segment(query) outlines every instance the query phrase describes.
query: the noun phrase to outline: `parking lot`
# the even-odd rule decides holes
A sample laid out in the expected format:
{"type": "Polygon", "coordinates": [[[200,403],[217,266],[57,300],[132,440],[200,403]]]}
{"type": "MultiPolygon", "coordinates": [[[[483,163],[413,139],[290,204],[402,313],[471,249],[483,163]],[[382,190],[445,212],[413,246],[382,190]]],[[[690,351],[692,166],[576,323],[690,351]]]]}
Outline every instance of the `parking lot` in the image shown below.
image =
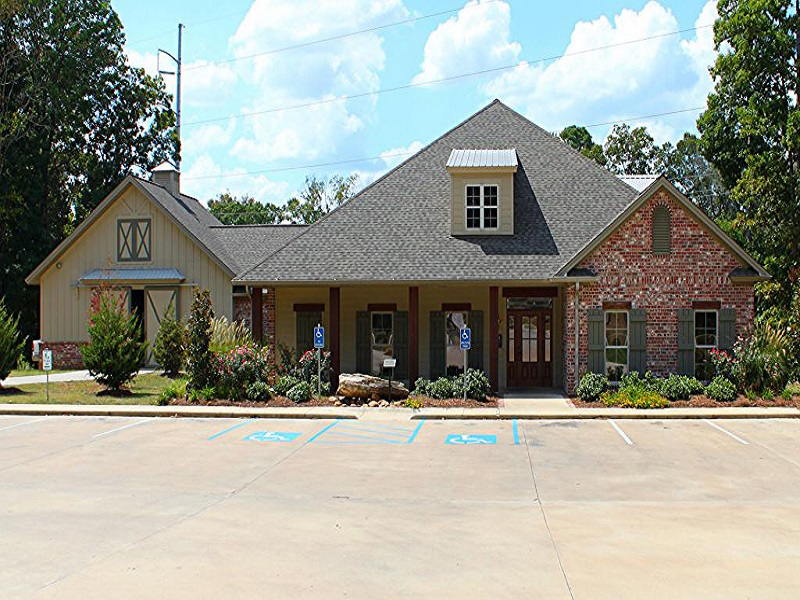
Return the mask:
{"type": "Polygon", "coordinates": [[[705,598],[798,598],[800,576],[800,422],[793,420],[410,421],[377,412],[371,420],[267,420],[0,416],[0,589],[4,598],[408,598],[705,598]]]}

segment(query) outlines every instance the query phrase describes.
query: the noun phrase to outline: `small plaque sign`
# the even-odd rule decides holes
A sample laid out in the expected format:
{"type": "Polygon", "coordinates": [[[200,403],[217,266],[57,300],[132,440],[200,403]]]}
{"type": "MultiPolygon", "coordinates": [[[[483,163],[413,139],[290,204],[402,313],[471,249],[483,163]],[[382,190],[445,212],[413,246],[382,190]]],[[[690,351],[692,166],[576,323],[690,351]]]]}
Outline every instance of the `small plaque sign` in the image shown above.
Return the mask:
{"type": "Polygon", "coordinates": [[[44,371],[52,371],[52,350],[48,349],[44,349],[42,353],[42,367],[44,371]]]}
{"type": "Polygon", "coordinates": [[[386,368],[395,368],[396,366],[396,358],[385,358],[383,362],[383,367],[386,368]]]}

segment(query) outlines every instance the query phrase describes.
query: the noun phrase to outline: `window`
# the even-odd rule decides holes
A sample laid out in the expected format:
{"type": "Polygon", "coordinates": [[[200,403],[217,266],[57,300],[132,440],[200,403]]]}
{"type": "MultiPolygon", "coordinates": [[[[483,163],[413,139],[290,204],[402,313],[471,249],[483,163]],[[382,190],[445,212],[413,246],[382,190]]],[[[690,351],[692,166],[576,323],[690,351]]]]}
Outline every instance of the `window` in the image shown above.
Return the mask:
{"type": "Polygon", "coordinates": [[[467,325],[467,312],[446,312],[445,318],[446,358],[446,376],[457,375],[463,372],[464,354],[460,347],[460,330],[467,325]]]}
{"type": "Polygon", "coordinates": [[[393,356],[393,345],[394,341],[393,332],[393,312],[373,312],[370,314],[371,326],[371,343],[372,347],[371,352],[372,361],[371,366],[372,373],[383,373],[383,360],[393,356]]]}
{"type": "Polygon", "coordinates": [[[628,372],[628,311],[605,311],[605,366],[608,379],[612,382],[619,382],[623,375],[628,372]]]}
{"type": "Polygon", "coordinates": [[[654,253],[663,254],[667,254],[671,252],[671,217],[669,207],[660,204],[653,209],[652,220],[652,247],[654,253]]]}
{"type": "Polygon", "coordinates": [[[151,261],[151,223],[150,219],[120,219],[117,224],[117,258],[119,262],[151,261]]]}
{"type": "Polygon", "coordinates": [[[711,350],[717,347],[718,341],[718,326],[717,311],[713,310],[708,310],[704,311],[696,310],[695,315],[694,335],[695,349],[695,376],[702,381],[708,381],[712,379],[714,375],[714,367],[711,361],[711,350]]]}
{"type": "Polygon", "coordinates": [[[498,206],[499,198],[499,191],[497,185],[470,185],[466,187],[466,229],[497,229],[499,222],[499,210],[498,206]]]}

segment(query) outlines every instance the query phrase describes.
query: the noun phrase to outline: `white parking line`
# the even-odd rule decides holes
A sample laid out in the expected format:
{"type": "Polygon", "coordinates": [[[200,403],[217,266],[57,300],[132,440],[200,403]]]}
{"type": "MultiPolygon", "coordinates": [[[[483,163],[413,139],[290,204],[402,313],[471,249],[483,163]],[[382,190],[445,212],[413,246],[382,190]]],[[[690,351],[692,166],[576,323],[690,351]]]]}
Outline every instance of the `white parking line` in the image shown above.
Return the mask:
{"type": "Polygon", "coordinates": [[[123,426],[110,430],[100,433],[94,435],[93,438],[97,438],[130,428],[143,424],[152,420],[152,418],[148,418],[140,421],[123,426]]]}
{"type": "Polygon", "coordinates": [[[716,429],[722,432],[744,445],[749,445],[749,442],[734,434],[720,426],[714,423],[707,419],[703,419],[704,422],[716,429]]]}
{"type": "Polygon", "coordinates": [[[616,423],[613,419],[609,419],[608,421],[612,426],[628,445],[633,445],[632,441],[626,434],[616,423]]]}
{"type": "Polygon", "coordinates": [[[0,431],[2,431],[38,422],[45,420],[47,420],[47,417],[22,422],[7,426],[0,428],[0,431]]]}

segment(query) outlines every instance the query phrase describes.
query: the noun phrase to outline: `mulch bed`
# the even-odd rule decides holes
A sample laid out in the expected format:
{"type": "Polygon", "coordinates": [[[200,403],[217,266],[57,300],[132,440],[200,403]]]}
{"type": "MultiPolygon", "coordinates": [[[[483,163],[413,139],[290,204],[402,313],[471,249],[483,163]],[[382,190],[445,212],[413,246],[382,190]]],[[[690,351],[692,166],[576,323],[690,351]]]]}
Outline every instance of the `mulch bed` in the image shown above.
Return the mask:
{"type": "MultiPolygon", "coordinates": [[[[750,399],[743,395],[738,396],[736,400],[732,402],[720,402],[699,394],[698,396],[693,396],[688,400],[670,401],[665,408],[714,408],[737,407],[767,407],[800,408],[800,396],[796,396],[788,400],[781,397],[777,396],[769,400],[761,398],[750,399]]],[[[601,401],[590,402],[586,402],[576,397],[570,398],[570,402],[575,406],[579,408],[608,408],[601,401]]]]}
{"type": "MultiPolygon", "coordinates": [[[[307,402],[296,403],[285,397],[273,397],[268,402],[236,401],[217,399],[204,402],[193,403],[187,398],[171,400],[170,405],[185,406],[199,405],[208,406],[234,406],[250,408],[259,407],[302,407],[325,406],[335,406],[337,399],[334,395],[330,397],[315,397],[307,402]]],[[[465,404],[463,398],[437,399],[424,396],[414,396],[413,398],[420,401],[423,407],[454,408],[497,408],[497,398],[491,397],[483,401],[468,399],[465,404]]],[[[346,406],[368,406],[370,399],[352,399],[350,403],[342,402],[346,406]]],[[[389,406],[404,406],[404,401],[392,401],[389,406]]]]}

